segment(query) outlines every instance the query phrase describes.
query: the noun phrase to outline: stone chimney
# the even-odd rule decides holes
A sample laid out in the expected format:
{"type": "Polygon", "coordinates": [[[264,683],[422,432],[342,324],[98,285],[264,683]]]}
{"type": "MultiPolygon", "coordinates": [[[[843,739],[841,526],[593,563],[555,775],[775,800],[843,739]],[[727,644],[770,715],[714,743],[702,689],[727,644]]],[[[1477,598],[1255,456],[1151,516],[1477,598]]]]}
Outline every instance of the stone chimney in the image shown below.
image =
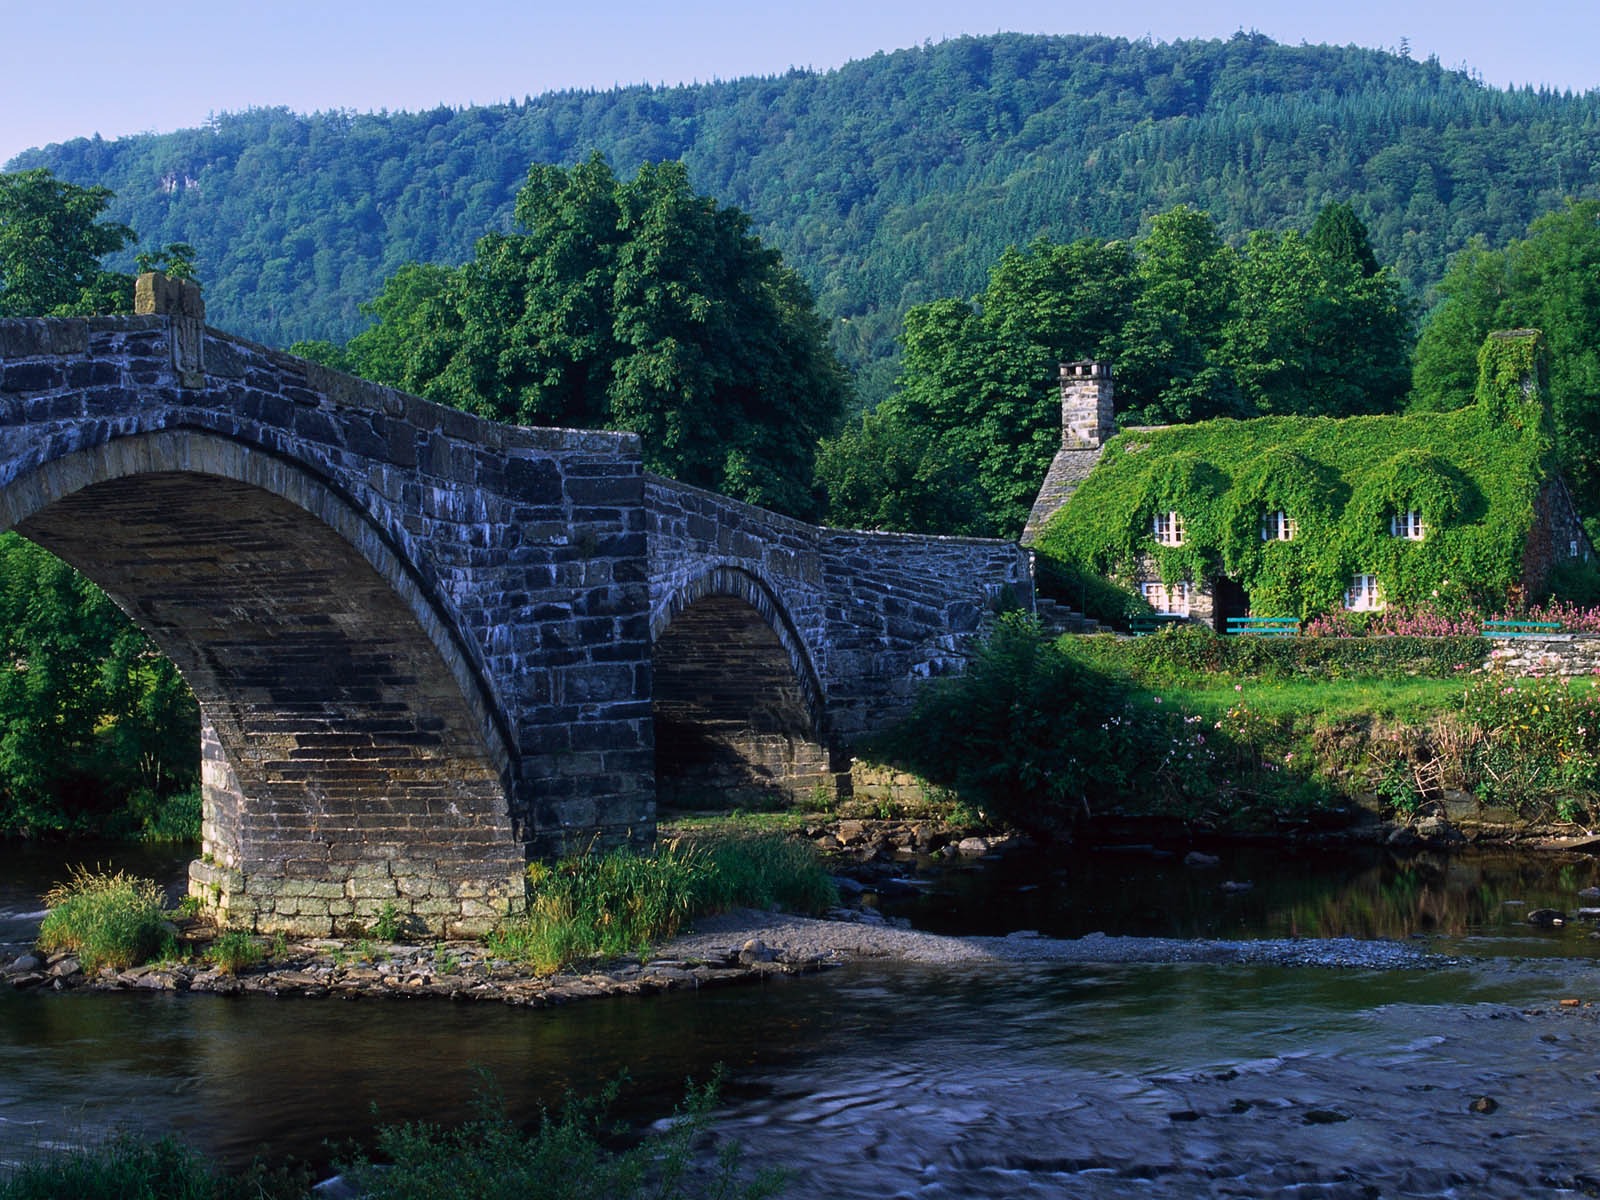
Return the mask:
{"type": "Polygon", "coordinates": [[[1062,449],[1097,449],[1115,434],[1112,371],[1110,361],[1087,360],[1060,364],[1059,377],[1062,414],[1062,449]]]}

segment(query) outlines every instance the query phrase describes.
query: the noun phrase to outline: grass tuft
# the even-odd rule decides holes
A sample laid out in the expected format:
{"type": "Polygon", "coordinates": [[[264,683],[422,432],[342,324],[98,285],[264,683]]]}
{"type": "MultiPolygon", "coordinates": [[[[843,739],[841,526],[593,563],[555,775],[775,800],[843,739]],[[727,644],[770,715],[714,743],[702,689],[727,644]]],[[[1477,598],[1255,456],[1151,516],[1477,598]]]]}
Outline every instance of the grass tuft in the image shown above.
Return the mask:
{"type": "Polygon", "coordinates": [[[77,954],[85,971],[95,971],[105,966],[121,970],[159,957],[170,937],[160,887],[152,881],[117,872],[93,871],[78,865],[65,883],[56,885],[43,898],[50,910],[41,925],[37,945],[48,953],[63,949],[77,954]]]}
{"type": "Polygon", "coordinates": [[[239,930],[232,930],[220,934],[206,951],[205,958],[226,974],[235,975],[240,971],[263,961],[266,951],[249,933],[239,930]]]}
{"type": "Polygon", "coordinates": [[[544,974],[583,959],[641,954],[653,943],[672,937],[691,917],[738,906],[783,907],[812,913],[838,901],[835,889],[810,847],[778,833],[763,833],[715,839],[678,839],[643,855],[623,847],[601,855],[581,855],[530,867],[528,912],[501,924],[488,938],[495,954],[525,962],[544,974]]]}

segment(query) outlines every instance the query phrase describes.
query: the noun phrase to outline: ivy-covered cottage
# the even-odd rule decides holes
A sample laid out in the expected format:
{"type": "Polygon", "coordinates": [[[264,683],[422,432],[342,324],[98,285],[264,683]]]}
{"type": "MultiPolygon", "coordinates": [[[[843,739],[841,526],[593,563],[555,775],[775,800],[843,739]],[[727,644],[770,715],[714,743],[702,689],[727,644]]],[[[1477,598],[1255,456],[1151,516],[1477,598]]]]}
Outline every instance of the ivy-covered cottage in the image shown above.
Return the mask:
{"type": "Polygon", "coordinates": [[[1594,553],[1554,462],[1552,422],[1545,395],[1542,338],[1535,330],[1491,334],[1480,353],[1477,392],[1456,411],[1343,418],[1272,417],[1115,431],[1111,366],[1102,362],[1064,364],[1061,369],[1063,440],[1033,509],[1023,538],[1043,556],[1072,561],[1134,585],[1156,610],[1223,627],[1228,616],[1309,616],[1341,608],[1361,611],[1396,604],[1500,603],[1514,587],[1537,593],[1563,559],[1591,560],[1594,553]]]}

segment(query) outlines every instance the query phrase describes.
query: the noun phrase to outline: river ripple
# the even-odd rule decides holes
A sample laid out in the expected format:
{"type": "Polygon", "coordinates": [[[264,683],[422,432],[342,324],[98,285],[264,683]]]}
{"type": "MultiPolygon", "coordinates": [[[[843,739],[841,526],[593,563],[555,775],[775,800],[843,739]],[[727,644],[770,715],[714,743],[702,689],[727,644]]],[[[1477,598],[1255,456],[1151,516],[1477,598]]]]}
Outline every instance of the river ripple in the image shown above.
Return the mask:
{"type": "MultiPolygon", "coordinates": [[[[222,1162],[241,1163],[259,1148],[327,1161],[324,1141],[365,1136],[375,1119],[460,1119],[488,1073],[520,1117],[628,1068],[632,1113],[658,1112],[720,1062],[729,1068],[719,1129],[744,1143],[749,1159],[792,1168],[791,1197],[1301,1197],[1532,1197],[1600,1194],[1588,1123],[1600,1114],[1600,1009],[1558,1007],[1559,998],[1600,999],[1588,930],[1534,931],[1504,909],[1512,892],[1555,900],[1593,882],[1594,869],[1581,863],[1553,881],[1489,887],[1458,863],[1443,871],[1463,918],[1432,922],[1419,946],[1491,954],[1473,966],[1394,971],[1214,964],[968,964],[957,969],[878,962],[736,990],[587,1003],[553,1011],[398,1001],[281,1001],[252,997],[0,993],[0,1161],[34,1146],[88,1141],[119,1125],[177,1131],[222,1162]]],[[[1032,880],[983,904],[984,932],[1057,921],[1032,880]]],[[[24,926],[38,888],[14,881],[46,871],[30,859],[0,877],[13,881],[0,906],[24,926]]],[[[1223,929],[1239,933],[1236,900],[1227,901],[1223,929]]],[[[1256,868],[1257,895],[1273,899],[1273,883],[1256,868]]],[[[1097,913],[1094,928],[1135,932],[1097,913]]],[[[1147,901],[1154,885],[1134,878],[1130,890],[1147,901]]],[[[1339,921],[1364,907],[1341,901],[1339,921]]],[[[1200,887],[1185,873],[1173,886],[1200,887]]]]}

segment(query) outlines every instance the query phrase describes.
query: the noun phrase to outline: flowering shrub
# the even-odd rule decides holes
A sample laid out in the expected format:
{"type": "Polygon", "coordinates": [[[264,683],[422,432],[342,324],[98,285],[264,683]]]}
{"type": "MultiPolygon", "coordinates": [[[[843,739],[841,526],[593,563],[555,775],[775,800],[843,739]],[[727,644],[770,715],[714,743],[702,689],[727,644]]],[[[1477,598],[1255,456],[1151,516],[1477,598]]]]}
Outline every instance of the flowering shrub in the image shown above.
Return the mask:
{"type": "Polygon", "coordinates": [[[1476,776],[1474,789],[1481,799],[1520,805],[1539,798],[1579,792],[1588,795],[1600,790],[1600,685],[1595,680],[1552,677],[1512,678],[1497,670],[1473,674],[1463,699],[1462,716],[1481,735],[1471,743],[1470,767],[1476,776]]]}
{"type": "Polygon", "coordinates": [[[1600,606],[1581,607],[1576,604],[1558,599],[1553,599],[1541,604],[1533,605],[1521,613],[1496,613],[1496,619],[1520,619],[1543,622],[1559,622],[1565,632],[1600,634],[1600,606]]]}

